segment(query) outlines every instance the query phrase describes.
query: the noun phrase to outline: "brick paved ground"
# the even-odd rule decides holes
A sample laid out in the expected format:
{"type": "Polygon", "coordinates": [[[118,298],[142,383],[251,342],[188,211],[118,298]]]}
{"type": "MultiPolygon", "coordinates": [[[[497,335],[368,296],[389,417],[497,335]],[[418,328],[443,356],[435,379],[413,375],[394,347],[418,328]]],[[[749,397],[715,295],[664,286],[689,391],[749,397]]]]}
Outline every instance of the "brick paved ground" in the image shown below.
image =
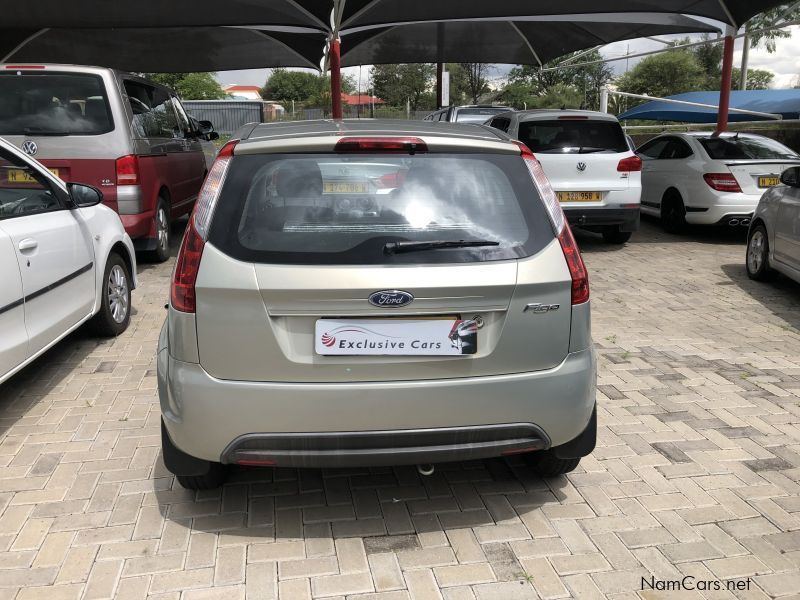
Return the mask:
{"type": "Polygon", "coordinates": [[[579,236],[591,272],[595,339],[600,357],[598,449],[571,475],[546,482],[531,476],[517,462],[487,461],[438,468],[433,477],[420,478],[413,468],[298,472],[293,470],[239,472],[223,490],[195,494],[180,489],[160,462],[154,354],[172,264],[142,266],[131,329],[116,341],[98,341],[78,332],[0,389],[0,598],[294,599],[347,597],[374,600],[427,599],[636,598],[643,577],[709,580],[752,577],[749,591],[641,593],[646,598],[800,598],[800,335],[799,286],[784,280],[768,285],[751,283],[744,274],[742,237],[703,232],[676,239],[647,224],[626,248],[609,248],[590,236],[579,236]]]}

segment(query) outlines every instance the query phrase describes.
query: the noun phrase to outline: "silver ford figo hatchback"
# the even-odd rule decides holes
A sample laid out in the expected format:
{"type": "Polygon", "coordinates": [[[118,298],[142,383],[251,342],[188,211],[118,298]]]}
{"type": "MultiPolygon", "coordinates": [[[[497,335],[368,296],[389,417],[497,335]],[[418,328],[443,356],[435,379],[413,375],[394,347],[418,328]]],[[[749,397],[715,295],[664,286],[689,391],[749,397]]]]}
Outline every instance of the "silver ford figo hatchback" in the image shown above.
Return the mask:
{"type": "Polygon", "coordinates": [[[591,339],[588,277],[581,256],[556,198],[534,154],[501,132],[477,125],[361,120],[248,125],[222,148],[206,180],[183,240],[172,279],[168,316],[158,343],[158,372],[164,463],[185,488],[217,487],[224,479],[226,466],[335,467],[434,463],[522,454],[542,477],[570,472],[596,445],[595,362],[591,339]]]}

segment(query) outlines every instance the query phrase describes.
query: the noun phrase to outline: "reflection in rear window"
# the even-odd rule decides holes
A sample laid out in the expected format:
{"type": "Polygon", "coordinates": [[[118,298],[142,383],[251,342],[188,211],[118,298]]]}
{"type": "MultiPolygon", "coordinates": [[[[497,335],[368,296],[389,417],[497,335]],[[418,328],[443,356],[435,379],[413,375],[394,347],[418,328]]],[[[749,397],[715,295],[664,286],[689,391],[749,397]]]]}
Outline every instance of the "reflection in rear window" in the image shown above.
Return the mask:
{"type": "Polygon", "coordinates": [[[0,74],[0,135],[94,135],[109,132],[114,128],[102,78],[96,75],[48,72],[39,73],[9,71],[0,74]]]}
{"type": "Polygon", "coordinates": [[[482,123],[491,117],[509,111],[509,109],[505,107],[499,107],[495,108],[489,107],[483,108],[461,108],[456,111],[456,122],[475,122],[482,123]]]}
{"type": "MultiPolygon", "coordinates": [[[[235,258],[248,261],[308,264],[364,264],[434,262],[470,262],[516,258],[527,255],[540,223],[548,223],[522,159],[511,155],[362,155],[323,154],[317,155],[242,155],[233,160],[211,226],[210,241],[235,258]],[[402,241],[457,241],[461,240],[488,240],[498,242],[496,246],[425,251],[392,255],[383,252],[386,243],[402,241]]],[[[548,237],[539,233],[539,242],[548,237]]]]}
{"type": "Polygon", "coordinates": [[[563,119],[550,121],[524,121],[519,123],[519,130],[518,139],[523,142],[535,153],[593,153],[597,152],[614,153],[629,152],[629,148],[621,126],[616,121],[594,120],[563,119]]]}
{"type": "Polygon", "coordinates": [[[701,138],[699,140],[709,157],[716,160],[744,160],[797,159],[798,155],[787,147],[774,140],[767,138],[741,137],[734,137],[701,138]]]}

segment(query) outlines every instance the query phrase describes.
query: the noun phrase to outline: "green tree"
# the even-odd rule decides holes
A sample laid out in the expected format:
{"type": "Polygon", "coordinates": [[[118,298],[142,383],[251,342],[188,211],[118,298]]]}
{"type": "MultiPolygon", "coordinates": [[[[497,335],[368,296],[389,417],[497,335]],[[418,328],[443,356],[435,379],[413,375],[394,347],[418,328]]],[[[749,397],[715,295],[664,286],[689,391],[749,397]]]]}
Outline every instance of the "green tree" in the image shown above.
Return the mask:
{"type": "MultiPolygon", "coordinates": [[[[746,89],[751,90],[764,90],[769,88],[774,78],[774,73],[765,69],[749,69],[747,73],[747,84],[746,89]]],[[[741,73],[739,68],[733,68],[731,88],[735,90],[740,89],[741,73]]]]}
{"type": "Polygon", "coordinates": [[[203,72],[190,72],[188,73],[143,73],[142,75],[146,78],[171,88],[183,99],[190,100],[220,99],[225,97],[225,93],[214,78],[215,73],[203,72]]]}
{"type": "MultiPolygon", "coordinates": [[[[739,73],[739,87],[742,83],[742,73],[748,73],[749,49],[758,47],[763,44],[766,50],[770,53],[776,52],[776,40],[782,38],[791,38],[791,31],[787,29],[773,29],[756,33],[749,32],[771,26],[783,21],[790,21],[800,19],[800,8],[794,1],[763,12],[750,19],[744,26],[746,35],[743,39],[743,48],[741,66],[739,73]]],[[[747,79],[748,85],[750,80],[748,74],[747,79]]]]}
{"type": "Polygon", "coordinates": [[[276,68],[271,73],[262,90],[262,98],[282,102],[305,102],[322,91],[324,83],[319,75],[311,72],[299,71],[291,71],[281,68],[276,68]]]}
{"type": "Polygon", "coordinates": [[[617,80],[617,85],[620,91],[638,94],[646,94],[657,97],[663,97],[690,91],[703,90],[706,84],[706,74],[693,52],[685,49],[677,49],[665,53],[648,56],[641,61],[632,69],[617,80]]]}
{"type": "MultiPolygon", "coordinates": [[[[719,43],[708,43],[691,48],[690,50],[694,55],[705,74],[705,89],[714,90],[719,88],[721,79],[721,66],[723,51],[723,46],[719,43]]],[[[712,40],[708,34],[704,34],[702,40],[712,40]]],[[[688,38],[678,43],[687,43],[690,41],[688,38]]]]}
{"type": "Polygon", "coordinates": [[[464,76],[464,80],[469,98],[472,103],[477,103],[481,95],[489,91],[488,76],[492,68],[491,65],[484,63],[458,63],[464,76]]]}
{"type": "Polygon", "coordinates": [[[435,67],[431,64],[402,64],[374,65],[372,72],[373,87],[375,95],[386,101],[390,106],[404,107],[408,100],[412,110],[432,109],[431,97],[429,93],[432,87],[435,74],[435,67]]]}

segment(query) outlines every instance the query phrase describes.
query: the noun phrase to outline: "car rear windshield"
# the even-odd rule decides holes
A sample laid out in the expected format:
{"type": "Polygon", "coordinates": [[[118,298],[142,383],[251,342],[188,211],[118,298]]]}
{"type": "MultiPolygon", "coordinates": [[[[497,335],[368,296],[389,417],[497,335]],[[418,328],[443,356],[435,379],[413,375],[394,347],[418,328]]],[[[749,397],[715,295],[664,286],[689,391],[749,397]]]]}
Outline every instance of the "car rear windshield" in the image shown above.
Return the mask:
{"type": "Polygon", "coordinates": [[[504,107],[496,107],[498,108],[487,107],[481,108],[476,107],[472,108],[461,108],[456,111],[456,122],[476,122],[483,123],[489,118],[498,114],[509,111],[509,109],[504,107]]]}
{"type": "Polygon", "coordinates": [[[285,264],[390,264],[474,262],[520,258],[533,254],[553,239],[553,230],[521,157],[512,155],[472,154],[363,155],[359,154],[273,155],[238,155],[232,161],[214,215],[208,240],[226,254],[243,261],[285,264]],[[489,242],[484,246],[392,252],[386,248],[396,242],[461,242],[489,242]]]}
{"type": "Polygon", "coordinates": [[[0,135],[95,135],[112,131],[113,124],[104,84],[100,76],[88,74],[47,72],[8,71],[0,74],[0,135]]]}
{"type": "Polygon", "coordinates": [[[776,141],[768,138],[740,137],[707,137],[698,139],[711,159],[718,160],[769,160],[798,159],[798,154],[776,141]]]}
{"type": "Polygon", "coordinates": [[[518,139],[523,142],[535,153],[621,153],[630,151],[621,126],[615,121],[584,119],[568,119],[523,121],[519,123],[518,139]]]}

